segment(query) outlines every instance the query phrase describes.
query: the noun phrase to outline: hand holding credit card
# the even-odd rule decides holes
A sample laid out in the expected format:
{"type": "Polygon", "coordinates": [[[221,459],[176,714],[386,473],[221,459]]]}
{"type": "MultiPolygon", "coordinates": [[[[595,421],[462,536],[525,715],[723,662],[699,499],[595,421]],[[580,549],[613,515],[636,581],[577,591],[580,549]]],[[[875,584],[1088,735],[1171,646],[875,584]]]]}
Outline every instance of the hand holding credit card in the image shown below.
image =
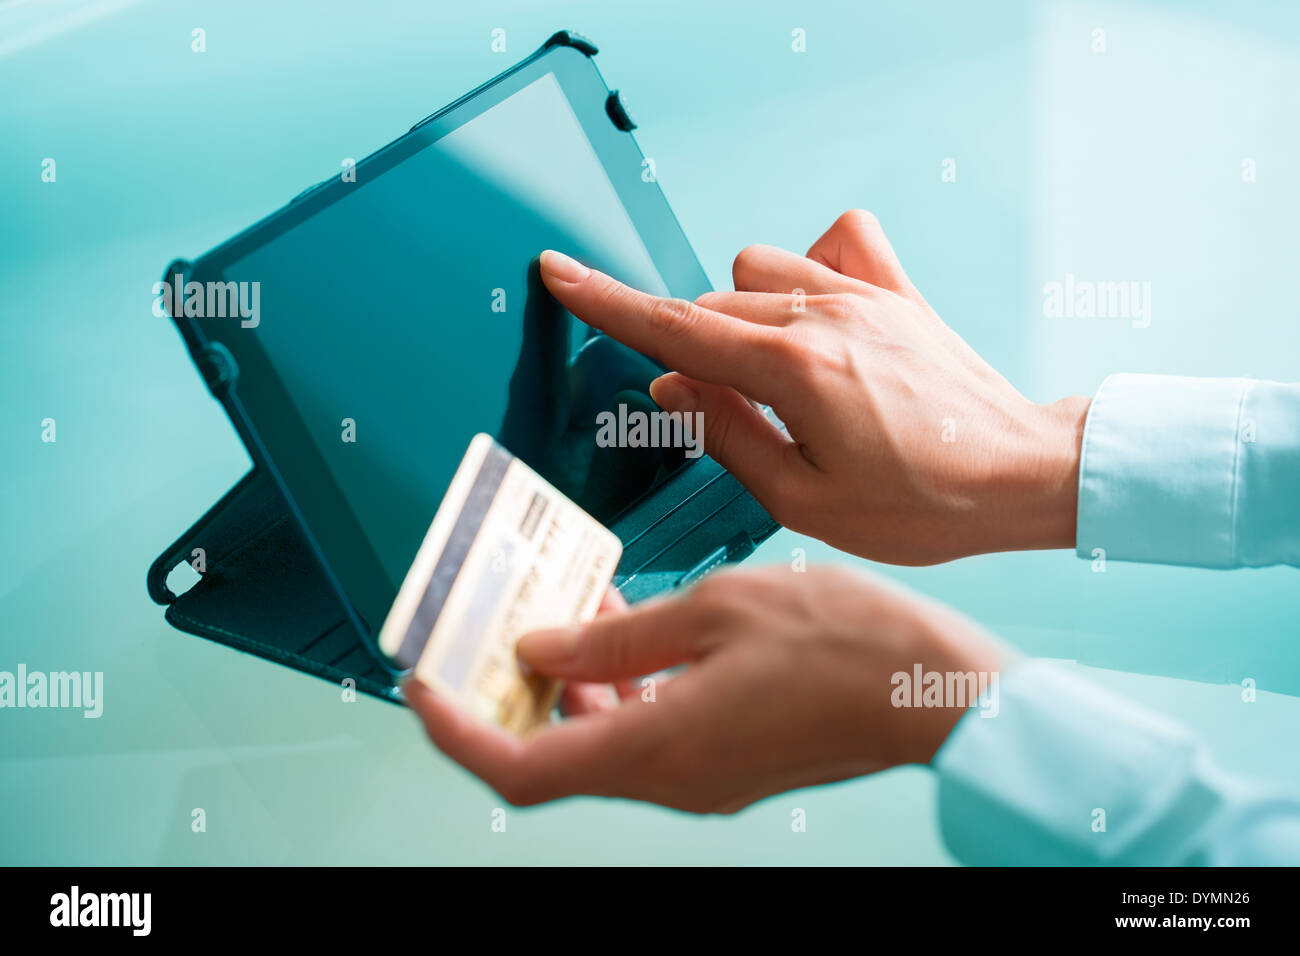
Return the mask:
{"type": "Polygon", "coordinates": [[[561,689],[558,681],[522,674],[515,659],[515,643],[529,631],[585,622],[595,617],[621,555],[621,541],[612,533],[486,434],[477,434],[471,442],[380,631],[379,648],[426,686],[448,696],[473,715],[522,736],[547,721],[561,689]]]}

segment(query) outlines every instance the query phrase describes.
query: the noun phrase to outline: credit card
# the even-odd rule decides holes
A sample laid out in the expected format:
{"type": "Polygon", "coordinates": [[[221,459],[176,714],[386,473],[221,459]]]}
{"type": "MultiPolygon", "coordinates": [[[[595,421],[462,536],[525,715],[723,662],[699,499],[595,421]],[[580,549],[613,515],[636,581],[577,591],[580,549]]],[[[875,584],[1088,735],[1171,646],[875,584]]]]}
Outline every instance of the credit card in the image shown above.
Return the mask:
{"type": "Polygon", "coordinates": [[[514,654],[518,638],[529,631],[586,622],[595,616],[621,556],[621,540],[488,435],[479,433],[472,439],[379,633],[380,648],[402,668],[413,668],[413,677],[480,718],[521,736],[547,721],[561,689],[560,682],[521,673],[514,654]]]}

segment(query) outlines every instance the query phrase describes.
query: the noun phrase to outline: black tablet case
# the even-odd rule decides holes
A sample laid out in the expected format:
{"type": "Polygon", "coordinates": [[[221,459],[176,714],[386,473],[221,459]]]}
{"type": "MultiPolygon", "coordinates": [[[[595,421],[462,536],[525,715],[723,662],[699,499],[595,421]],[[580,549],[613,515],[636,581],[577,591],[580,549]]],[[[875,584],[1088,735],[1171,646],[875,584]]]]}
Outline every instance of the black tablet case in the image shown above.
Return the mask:
{"type": "MultiPolygon", "coordinates": [[[[394,674],[353,625],[343,603],[273,477],[255,467],[153,562],[146,577],[150,598],[166,607],[165,618],[173,627],[340,684],[351,678],[358,691],[400,703],[394,674]],[[200,581],[179,597],[167,587],[167,577],[182,562],[194,563],[197,548],[202,554],[200,581]]],[[[743,558],[779,527],[731,475],[705,456],[672,474],[662,485],[617,516],[609,525],[625,544],[615,583],[630,602],[689,582],[720,564],[743,558]]],[[[227,388],[219,349],[198,350],[191,356],[213,395],[221,402],[227,388]]],[[[593,56],[596,46],[578,35],[564,30],[548,40],[543,49],[563,42],[593,56]]],[[[606,105],[612,121],[624,128],[633,127],[614,91],[606,105]]],[[[188,262],[170,264],[163,278],[191,272],[188,262]]],[[[366,622],[373,632],[383,622],[366,622]]]]}

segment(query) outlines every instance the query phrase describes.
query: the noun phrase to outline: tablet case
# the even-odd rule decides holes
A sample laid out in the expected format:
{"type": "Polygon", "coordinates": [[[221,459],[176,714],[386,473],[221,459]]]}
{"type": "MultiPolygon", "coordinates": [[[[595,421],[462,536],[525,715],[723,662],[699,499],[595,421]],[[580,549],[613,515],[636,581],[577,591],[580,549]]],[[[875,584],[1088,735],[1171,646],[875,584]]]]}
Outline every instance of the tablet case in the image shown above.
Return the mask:
{"type": "MultiPolygon", "coordinates": [[[[173,627],[389,701],[401,703],[398,676],[355,628],[345,605],[275,480],[256,466],[152,563],[147,576],[148,592],[173,627]],[[167,577],[184,561],[200,573],[199,582],[179,596],[168,588],[167,577]]],[[[708,457],[701,457],[616,516],[608,525],[624,542],[624,553],[614,583],[630,602],[690,582],[718,565],[742,559],[779,527],[736,480],[708,457]]],[[[223,402],[230,386],[220,344],[192,351],[192,357],[214,398],[223,402]]],[[[564,43],[592,56],[597,47],[576,33],[562,31],[552,36],[541,49],[564,43]]],[[[615,90],[605,105],[612,122],[621,129],[635,128],[615,90]]],[[[191,264],[180,260],[168,266],[164,280],[180,272],[188,279],[191,264]]],[[[382,622],[366,622],[374,630],[382,622]]]]}

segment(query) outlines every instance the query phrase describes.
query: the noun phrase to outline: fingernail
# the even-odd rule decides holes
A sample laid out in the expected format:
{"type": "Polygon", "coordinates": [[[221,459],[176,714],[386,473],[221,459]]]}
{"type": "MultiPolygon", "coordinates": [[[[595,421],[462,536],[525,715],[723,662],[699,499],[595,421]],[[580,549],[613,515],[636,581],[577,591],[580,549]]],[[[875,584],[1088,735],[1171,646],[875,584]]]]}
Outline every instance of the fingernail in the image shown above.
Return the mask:
{"type": "Polygon", "coordinates": [[[568,256],[553,250],[545,250],[540,257],[540,265],[543,273],[568,284],[576,284],[586,279],[590,274],[590,269],[568,256]]]}
{"type": "Polygon", "coordinates": [[[669,411],[690,412],[695,410],[699,401],[699,393],[674,373],[668,373],[652,381],[650,385],[650,396],[661,408],[669,411]]]}
{"type": "Polygon", "coordinates": [[[520,639],[516,647],[516,658],[522,670],[527,669],[526,673],[537,671],[546,672],[551,668],[566,663],[574,654],[582,629],[580,625],[537,632],[525,635],[520,639]]]}

